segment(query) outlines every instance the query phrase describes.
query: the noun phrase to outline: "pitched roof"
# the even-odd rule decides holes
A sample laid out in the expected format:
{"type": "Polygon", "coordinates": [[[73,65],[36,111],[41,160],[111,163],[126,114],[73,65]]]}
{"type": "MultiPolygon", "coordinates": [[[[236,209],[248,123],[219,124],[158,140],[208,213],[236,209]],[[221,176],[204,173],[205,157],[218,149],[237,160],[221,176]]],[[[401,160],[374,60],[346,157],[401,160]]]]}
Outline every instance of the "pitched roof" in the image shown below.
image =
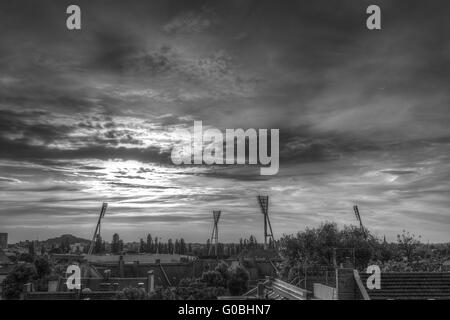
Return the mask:
{"type": "MultiPolygon", "coordinates": [[[[263,282],[264,288],[264,295],[266,299],[273,300],[306,300],[308,295],[309,291],[305,290],[293,285],[278,279],[270,278],[263,282]]],[[[244,294],[244,296],[251,297],[258,297],[257,287],[244,294]]]]}
{"type": "Polygon", "coordinates": [[[367,289],[367,279],[370,274],[361,273],[360,277],[365,288],[371,300],[395,299],[410,300],[444,299],[450,299],[450,272],[435,273],[429,272],[393,272],[391,273],[381,273],[381,289],[367,289]]]}

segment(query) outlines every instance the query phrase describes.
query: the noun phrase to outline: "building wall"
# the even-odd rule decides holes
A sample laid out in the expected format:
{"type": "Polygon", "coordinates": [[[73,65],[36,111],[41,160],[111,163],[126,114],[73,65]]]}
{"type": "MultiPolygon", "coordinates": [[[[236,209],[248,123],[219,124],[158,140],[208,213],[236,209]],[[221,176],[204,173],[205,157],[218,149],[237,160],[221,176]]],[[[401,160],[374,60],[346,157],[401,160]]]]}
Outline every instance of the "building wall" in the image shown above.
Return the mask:
{"type": "Polygon", "coordinates": [[[8,237],[8,233],[0,233],[0,248],[2,249],[6,249],[7,247],[8,237]]]}

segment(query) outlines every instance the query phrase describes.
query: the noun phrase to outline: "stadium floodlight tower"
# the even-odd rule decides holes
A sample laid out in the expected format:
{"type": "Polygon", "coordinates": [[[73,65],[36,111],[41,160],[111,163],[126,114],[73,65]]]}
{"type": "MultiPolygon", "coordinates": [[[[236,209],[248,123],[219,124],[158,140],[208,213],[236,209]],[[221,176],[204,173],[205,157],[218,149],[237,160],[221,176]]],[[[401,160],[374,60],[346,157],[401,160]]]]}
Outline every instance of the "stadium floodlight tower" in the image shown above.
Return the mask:
{"type": "Polygon", "coordinates": [[[98,220],[96,228],[92,239],[91,242],[88,253],[90,255],[93,253],[96,241],[100,238],[101,220],[104,216],[105,215],[108,204],[105,202],[103,202],[100,214],[98,220]]]}
{"type": "Polygon", "coordinates": [[[213,225],[212,236],[211,236],[209,252],[208,254],[211,255],[212,251],[212,247],[214,246],[215,254],[217,257],[218,253],[218,223],[221,215],[221,211],[213,211],[213,225]]]}
{"type": "Polygon", "coordinates": [[[274,245],[274,240],[273,233],[271,225],[269,218],[268,211],[269,201],[269,197],[267,196],[262,196],[260,194],[257,198],[263,215],[264,217],[264,249],[267,249],[268,245],[268,239],[270,242],[270,239],[274,245]]]}
{"type": "Polygon", "coordinates": [[[360,226],[360,229],[363,234],[364,238],[367,239],[367,234],[366,230],[363,225],[360,215],[359,210],[357,205],[354,205],[353,207],[355,214],[356,217],[359,222],[360,226]]]}

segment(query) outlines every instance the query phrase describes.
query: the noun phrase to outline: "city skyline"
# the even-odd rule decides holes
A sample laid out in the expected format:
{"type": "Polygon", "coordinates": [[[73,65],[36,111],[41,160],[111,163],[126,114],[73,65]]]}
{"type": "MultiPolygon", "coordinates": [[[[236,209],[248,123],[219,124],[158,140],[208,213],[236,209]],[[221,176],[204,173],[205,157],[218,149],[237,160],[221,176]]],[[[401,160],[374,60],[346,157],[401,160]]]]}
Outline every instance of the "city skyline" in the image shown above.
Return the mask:
{"type": "Polygon", "coordinates": [[[102,226],[102,237],[109,240],[116,232],[126,241],[147,237],[147,233],[203,243],[210,237],[213,224],[212,210],[221,210],[219,242],[231,242],[254,235],[261,244],[263,235],[263,218],[256,197],[261,194],[270,196],[269,212],[275,239],[331,220],[341,225],[358,225],[352,207],[358,204],[364,225],[376,235],[393,242],[402,229],[421,236],[424,242],[449,242],[450,216],[450,131],[449,124],[450,42],[444,32],[448,29],[447,2],[401,1],[376,1],[382,9],[382,30],[367,30],[365,23],[368,1],[287,1],[281,4],[270,1],[137,1],[98,3],[77,1],[82,13],[82,30],[68,31],[65,25],[67,2],[14,0],[0,3],[0,151],[0,232],[8,233],[10,244],[25,239],[46,239],[65,234],[91,239],[103,200],[109,204],[102,226]],[[170,159],[170,150],[182,137],[176,136],[177,129],[190,129],[194,121],[203,121],[206,128],[257,128],[280,129],[280,161],[278,174],[261,177],[258,166],[175,166],[170,159]]]}

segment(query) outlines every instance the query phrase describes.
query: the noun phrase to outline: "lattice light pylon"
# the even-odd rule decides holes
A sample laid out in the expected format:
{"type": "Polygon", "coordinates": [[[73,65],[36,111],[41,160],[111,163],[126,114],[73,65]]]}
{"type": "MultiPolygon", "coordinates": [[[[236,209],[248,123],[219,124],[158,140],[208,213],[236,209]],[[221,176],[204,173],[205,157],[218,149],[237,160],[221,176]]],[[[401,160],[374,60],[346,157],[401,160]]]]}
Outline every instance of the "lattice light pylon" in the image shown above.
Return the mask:
{"type": "Polygon", "coordinates": [[[267,249],[268,244],[268,240],[272,240],[272,243],[276,243],[274,241],[273,233],[268,213],[269,200],[269,196],[263,196],[259,195],[257,198],[263,215],[264,217],[264,248],[267,249]]]}
{"type": "Polygon", "coordinates": [[[360,224],[360,229],[363,234],[364,238],[368,239],[367,238],[367,233],[365,227],[363,225],[360,215],[359,210],[357,205],[354,205],[353,207],[355,214],[356,217],[360,224]]]}
{"type": "Polygon", "coordinates": [[[214,246],[215,254],[217,257],[218,253],[218,223],[221,215],[221,211],[213,211],[213,217],[214,221],[211,239],[210,242],[209,255],[211,255],[213,246],[214,246]]]}
{"type": "Polygon", "coordinates": [[[98,238],[100,238],[101,228],[101,221],[104,216],[106,212],[107,206],[108,208],[108,203],[104,202],[103,202],[101,210],[94,234],[92,239],[91,242],[88,252],[89,255],[93,254],[95,244],[98,238]]]}

